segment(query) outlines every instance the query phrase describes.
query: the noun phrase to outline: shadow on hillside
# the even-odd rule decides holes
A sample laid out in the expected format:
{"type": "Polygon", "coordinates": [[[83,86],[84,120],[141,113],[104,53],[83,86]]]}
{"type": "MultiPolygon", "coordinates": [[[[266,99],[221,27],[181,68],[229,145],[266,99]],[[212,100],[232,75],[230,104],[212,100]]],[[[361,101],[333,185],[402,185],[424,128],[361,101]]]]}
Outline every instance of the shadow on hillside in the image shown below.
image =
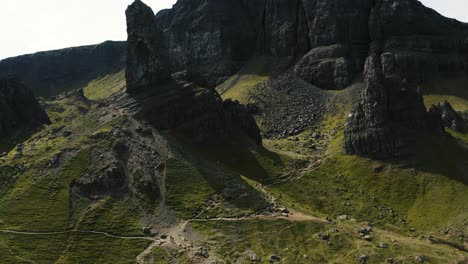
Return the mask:
{"type": "Polygon", "coordinates": [[[443,138],[434,137],[429,135],[421,135],[417,140],[408,144],[401,152],[398,158],[381,160],[399,166],[413,168],[418,171],[426,172],[434,174],[444,175],[453,180],[463,183],[464,185],[468,185],[468,146],[461,142],[450,136],[443,138]]]}
{"type": "Polygon", "coordinates": [[[184,137],[177,136],[176,141],[175,150],[199,172],[210,186],[218,193],[223,193],[226,189],[237,188],[239,184],[248,196],[227,201],[239,209],[250,209],[256,211],[265,208],[268,204],[261,193],[242,179],[242,176],[260,183],[268,182],[273,177],[279,177],[283,172],[284,166],[283,162],[278,154],[271,152],[261,146],[251,143],[247,140],[238,139],[231,141],[224,139],[213,140],[217,143],[207,143],[203,144],[195,143],[184,137]]]}
{"type": "Polygon", "coordinates": [[[438,80],[434,80],[429,82],[424,83],[422,86],[424,90],[425,94],[437,94],[453,96],[459,97],[468,100],[468,89],[466,89],[468,86],[468,77],[464,76],[458,76],[460,77],[455,77],[438,80]]]}

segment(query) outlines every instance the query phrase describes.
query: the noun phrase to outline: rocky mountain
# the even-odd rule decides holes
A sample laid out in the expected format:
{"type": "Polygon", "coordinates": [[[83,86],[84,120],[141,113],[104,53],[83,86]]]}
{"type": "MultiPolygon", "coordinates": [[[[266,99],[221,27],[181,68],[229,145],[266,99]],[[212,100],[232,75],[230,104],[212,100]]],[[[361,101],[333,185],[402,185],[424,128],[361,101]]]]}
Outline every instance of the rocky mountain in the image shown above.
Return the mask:
{"type": "Polygon", "coordinates": [[[239,69],[254,55],[266,55],[290,57],[293,63],[298,62],[293,71],[301,78],[324,89],[341,89],[347,87],[362,70],[371,45],[375,41],[381,42],[384,52],[392,52],[398,65],[403,69],[409,82],[422,81],[466,72],[466,63],[468,26],[455,20],[443,17],[434,11],[423,6],[419,1],[409,0],[392,1],[384,0],[370,0],[354,1],[350,0],[324,1],[309,0],[299,1],[264,0],[244,1],[226,1],[200,0],[198,1],[178,1],[172,9],[162,11],[157,14],[157,25],[163,33],[165,44],[169,51],[173,71],[186,70],[192,79],[211,86],[219,84],[239,69]]]}
{"type": "MultiPolygon", "coordinates": [[[[30,134],[44,124],[50,124],[49,118],[40,104],[34,97],[31,91],[15,76],[8,76],[10,77],[0,79],[0,136],[2,144],[9,142],[13,143],[23,136],[30,134]]],[[[3,150],[6,146],[2,146],[3,150]]]]}
{"type": "Polygon", "coordinates": [[[250,116],[244,106],[230,100],[224,102],[215,90],[200,87],[195,84],[186,82],[178,73],[171,77],[170,55],[165,47],[165,43],[161,42],[162,35],[157,25],[153,10],[140,1],[135,1],[127,10],[128,49],[126,75],[127,85],[127,93],[134,95],[140,94],[138,100],[142,106],[142,114],[156,129],[169,129],[188,134],[199,141],[205,141],[214,136],[235,136],[240,131],[251,137],[255,142],[261,143],[260,132],[252,116],[250,116]]]}
{"type": "MultiPolygon", "coordinates": [[[[105,43],[110,62],[126,58],[115,72],[111,66],[93,76],[76,72],[73,67],[64,69],[48,68],[47,74],[72,77],[61,93],[37,103],[18,81],[7,81],[8,107],[23,113],[26,118],[0,113],[0,124],[9,125],[20,121],[32,131],[14,142],[0,158],[0,263],[198,263],[202,264],[223,263],[410,263],[461,264],[467,262],[468,184],[468,98],[466,66],[467,25],[438,14],[415,0],[179,0],[172,8],[156,14],[140,0],[136,0],[126,9],[128,44],[105,43]],[[106,45],[124,47],[115,56],[106,45]],[[43,126],[32,121],[40,118],[49,125],[43,126]]],[[[55,79],[44,80],[37,70],[30,74],[39,86],[54,83],[55,79]]],[[[93,59],[76,55],[82,69],[93,69],[93,59]]],[[[46,65],[56,57],[48,56],[39,65],[46,65]]]]}
{"type": "Polygon", "coordinates": [[[5,77],[13,74],[18,76],[33,92],[37,96],[49,97],[57,95],[62,92],[69,91],[85,86],[89,82],[99,77],[120,71],[125,68],[126,42],[118,42],[108,41],[101,44],[50,51],[42,52],[5,59],[0,61],[0,77],[5,77]]]}

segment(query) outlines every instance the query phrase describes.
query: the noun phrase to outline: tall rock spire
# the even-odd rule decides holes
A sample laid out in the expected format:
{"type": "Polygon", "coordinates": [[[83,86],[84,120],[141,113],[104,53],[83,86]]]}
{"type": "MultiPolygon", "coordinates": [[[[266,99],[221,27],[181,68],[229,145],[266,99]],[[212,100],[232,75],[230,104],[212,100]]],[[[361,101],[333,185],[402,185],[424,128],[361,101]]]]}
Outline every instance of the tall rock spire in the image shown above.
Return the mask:
{"type": "Polygon", "coordinates": [[[167,51],[165,47],[162,34],[158,29],[155,16],[152,9],[139,0],[135,0],[133,4],[129,6],[126,11],[128,40],[127,63],[126,77],[127,81],[127,93],[134,93],[142,89],[167,81],[170,77],[171,71],[167,51]]]}

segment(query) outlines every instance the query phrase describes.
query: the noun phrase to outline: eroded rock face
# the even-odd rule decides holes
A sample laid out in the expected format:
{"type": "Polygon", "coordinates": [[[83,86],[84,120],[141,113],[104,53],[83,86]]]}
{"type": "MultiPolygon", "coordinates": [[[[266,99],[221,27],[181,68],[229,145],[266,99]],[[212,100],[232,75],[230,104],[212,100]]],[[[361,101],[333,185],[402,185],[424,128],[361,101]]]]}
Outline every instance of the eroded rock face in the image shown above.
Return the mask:
{"type": "Polygon", "coordinates": [[[126,12],[127,20],[127,30],[128,34],[127,47],[127,67],[126,72],[127,88],[127,92],[132,93],[136,92],[140,89],[144,89],[161,83],[170,79],[171,70],[169,65],[167,50],[164,46],[163,38],[156,24],[155,16],[151,8],[150,8],[140,1],[136,0],[133,4],[129,6],[126,12]]]}
{"type": "Polygon", "coordinates": [[[8,76],[10,77],[0,79],[0,138],[5,139],[9,139],[14,136],[18,136],[24,133],[28,133],[44,124],[50,124],[49,118],[30,90],[15,76],[8,76]]]}
{"type": "Polygon", "coordinates": [[[412,138],[412,132],[425,131],[437,135],[444,135],[443,128],[440,124],[440,116],[433,112],[427,114],[423,101],[422,93],[418,87],[410,86],[405,79],[401,78],[401,74],[395,64],[394,54],[388,53],[381,54],[377,50],[366,60],[365,73],[366,88],[362,95],[361,101],[348,117],[345,128],[345,145],[344,150],[346,154],[372,155],[379,154],[387,155],[397,154],[400,147],[404,145],[406,140],[412,138]]]}
{"type": "MultiPolygon", "coordinates": [[[[162,130],[172,130],[189,136],[197,141],[209,141],[212,137],[237,136],[244,134],[251,138],[257,143],[261,143],[260,133],[253,117],[248,114],[245,108],[237,102],[223,101],[217,92],[213,89],[203,88],[191,82],[185,81],[194,73],[189,70],[170,75],[171,70],[166,47],[151,8],[137,0],[127,9],[128,39],[127,90],[139,102],[141,116],[150,122],[153,127],[162,130]],[[148,52],[139,57],[142,48],[148,52]]],[[[210,34],[198,37],[205,38],[207,42],[199,43],[201,49],[209,48],[210,43],[215,45],[211,51],[220,52],[215,40],[217,29],[215,28],[210,34]]],[[[200,60],[204,56],[202,50],[197,55],[200,60]]],[[[213,8],[220,8],[225,6],[219,6],[213,3],[213,8]]],[[[194,32],[188,36],[196,37],[198,33],[194,32]]],[[[185,3],[190,6],[196,2],[185,3]]],[[[194,21],[194,24],[203,23],[199,21],[194,21]]],[[[171,54],[171,58],[178,55],[171,54]]],[[[174,57],[176,61],[179,57],[174,57]]]]}
{"type": "Polygon", "coordinates": [[[348,86],[359,73],[363,71],[365,60],[369,53],[370,44],[377,41],[382,43],[383,52],[392,52],[400,68],[406,72],[405,77],[410,81],[423,81],[466,72],[468,27],[463,23],[443,17],[415,0],[305,0],[296,1],[282,0],[245,0],[241,1],[227,0],[222,1],[214,0],[179,0],[172,9],[162,11],[157,14],[158,25],[161,30],[171,58],[171,67],[173,72],[185,70],[189,73],[190,81],[208,87],[217,85],[243,66],[248,59],[255,55],[267,55],[279,57],[289,57],[299,61],[295,67],[295,73],[308,82],[324,89],[341,89],[348,86]],[[334,50],[338,45],[340,51],[330,52],[327,57],[321,50],[334,50]],[[317,52],[321,53],[319,59],[315,56],[317,52]]]}

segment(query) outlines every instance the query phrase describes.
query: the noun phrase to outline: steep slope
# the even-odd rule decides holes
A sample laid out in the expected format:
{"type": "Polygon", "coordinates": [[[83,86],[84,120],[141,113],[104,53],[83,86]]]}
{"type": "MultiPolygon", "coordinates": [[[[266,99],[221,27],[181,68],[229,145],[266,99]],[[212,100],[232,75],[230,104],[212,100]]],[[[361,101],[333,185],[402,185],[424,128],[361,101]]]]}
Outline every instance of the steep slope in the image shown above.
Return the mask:
{"type": "Polygon", "coordinates": [[[97,45],[69,48],[61,50],[48,51],[11,58],[0,61],[0,77],[4,77],[13,74],[18,76],[33,92],[36,96],[51,97],[57,95],[62,92],[69,91],[79,88],[98,77],[117,72],[125,68],[125,61],[126,43],[108,41],[97,45]]]}

